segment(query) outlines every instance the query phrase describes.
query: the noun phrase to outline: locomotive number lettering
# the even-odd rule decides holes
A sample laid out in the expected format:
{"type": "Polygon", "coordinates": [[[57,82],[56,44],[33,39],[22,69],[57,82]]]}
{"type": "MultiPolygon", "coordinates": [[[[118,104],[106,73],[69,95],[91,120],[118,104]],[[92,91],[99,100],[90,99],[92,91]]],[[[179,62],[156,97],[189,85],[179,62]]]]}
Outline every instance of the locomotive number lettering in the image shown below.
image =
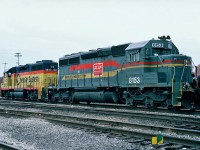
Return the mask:
{"type": "Polygon", "coordinates": [[[139,84],[140,82],[140,77],[129,77],[129,84],[139,84]]]}
{"type": "Polygon", "coordinates": [[[162,43],[152,43],[152,47],[155,48],[163,48],[164,46],[164,44],[162,43]]]}

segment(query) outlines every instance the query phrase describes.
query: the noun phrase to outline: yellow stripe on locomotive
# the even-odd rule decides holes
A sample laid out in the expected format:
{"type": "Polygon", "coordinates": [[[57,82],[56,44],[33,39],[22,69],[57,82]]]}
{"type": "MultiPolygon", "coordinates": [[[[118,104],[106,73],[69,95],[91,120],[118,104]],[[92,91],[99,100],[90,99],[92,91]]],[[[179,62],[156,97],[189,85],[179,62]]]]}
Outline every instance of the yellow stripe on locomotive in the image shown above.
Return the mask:
{"type": "Polygon", "coordinates": [[[46,90],[48,86],[56,86],[57,84],[57,76],[58,72],[57,71],[58,67],[58,63],[54,62],[50,60],[44,60],[42,61],[38,61],[34,64],[27,64],[22,66],[14,67],[10,68],[8,71],[4,72],[3,81],[1,87],[1,93],[2,97],[16,99],[14,98],[31,99],[42,99],[46,98],[46,90]]]}

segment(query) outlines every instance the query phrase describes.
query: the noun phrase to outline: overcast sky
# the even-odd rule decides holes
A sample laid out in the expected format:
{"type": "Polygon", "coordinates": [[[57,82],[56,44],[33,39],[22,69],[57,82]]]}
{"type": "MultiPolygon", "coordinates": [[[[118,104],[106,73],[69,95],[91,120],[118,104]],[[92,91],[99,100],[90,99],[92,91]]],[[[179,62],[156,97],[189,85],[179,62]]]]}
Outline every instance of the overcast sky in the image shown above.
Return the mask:
{"type": "Polygon", "coordinates": [[[151,39],[163,35],[170,35],[173,41],[181,53],[192,56],[196,66],[200,61],[200,0],[98,0],[14,0],[0,0],[0,73],[2,74],[4,67],[3,62],[8,63],[6,67],[7,69],[13,66],[16,66],[17,58],[13,56],[17,52],[21,52],[20,64],[33,63],[38,60],[50,59],[51,60],[58,61],[63,55],[81,51],[87,51],[87,50],[130,42],[137,42],[151,39]]]}

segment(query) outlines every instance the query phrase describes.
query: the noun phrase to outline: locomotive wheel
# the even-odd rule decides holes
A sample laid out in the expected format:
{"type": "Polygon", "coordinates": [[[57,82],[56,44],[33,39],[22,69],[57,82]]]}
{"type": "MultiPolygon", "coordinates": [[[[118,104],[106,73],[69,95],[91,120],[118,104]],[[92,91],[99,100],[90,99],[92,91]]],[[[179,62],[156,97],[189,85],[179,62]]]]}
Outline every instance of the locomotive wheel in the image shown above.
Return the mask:
{"type": "Polygon", "coordinates": [[[10,97],[7,95],[6,94],[5,99],[9,100],[10,97]]]}
{"type": "Polygon", "coordinates": [[[29,97],[29,101],[32,101],[35,100],[31,97],[29,97]]]}
{"type": "Polygon", "coordinates": [[[148,109],[151,108],[150,104],[146,104],[145,102],[144,107],[144,108],[148,109]]]}
{"type": "Polygon", "coordinates": [[[88,101],[87,104],[89,105],[91,102],[92,101],[88,101]]]}
{"type": "Polygon", "coordinates": [[[74,100],[73,103],[78,104],[81,102],[79,101],[74,100]]]}
{"type": "Polygon", "coordinates": [[[61,97],[59,100],[59,102],[63,103],[64,102],[66,101],[61,97]]]}
{"type": "Polygon", "coordinates": [[[157,109],[158,108],[158,104],[156,103],[152,103],[154,104],[150,107],[153,109],[157,109]]]}
{"type": "Polygon", "coordinates": [[[196,108],[193,106],[191,106],[193,107],[188,110],[192,112],[195,111],[196,108]]]}
{"type": "Polygon", "coordinates": [[[63,99],[59,102],[66,103],[70,103],[70,101],[71,103],[70,98],[61,98],[63,99]]]}
{"type": "Polygon", "coordinates": [[[53,95],[52,100],[53,101],[51,102],[56,103],[59,101],[57,100],[56,99],[53,95]]]}
{"type": "Polygon", "coordinates": [[[137,103],[133,101],[133,103],[129,106],[132,108],[136,108],[138,104],[137,103]]]}

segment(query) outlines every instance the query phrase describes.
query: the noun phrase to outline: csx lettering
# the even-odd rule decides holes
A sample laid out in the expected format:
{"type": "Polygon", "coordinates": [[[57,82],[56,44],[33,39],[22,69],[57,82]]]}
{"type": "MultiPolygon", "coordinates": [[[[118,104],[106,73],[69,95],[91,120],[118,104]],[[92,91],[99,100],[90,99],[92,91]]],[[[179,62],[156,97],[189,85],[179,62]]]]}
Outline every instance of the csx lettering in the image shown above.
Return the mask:
{"type": "Polygon", "coordinates": [[[139,84],[140,82],[140,77],[129,77],[129,84],[139,84]]]}

